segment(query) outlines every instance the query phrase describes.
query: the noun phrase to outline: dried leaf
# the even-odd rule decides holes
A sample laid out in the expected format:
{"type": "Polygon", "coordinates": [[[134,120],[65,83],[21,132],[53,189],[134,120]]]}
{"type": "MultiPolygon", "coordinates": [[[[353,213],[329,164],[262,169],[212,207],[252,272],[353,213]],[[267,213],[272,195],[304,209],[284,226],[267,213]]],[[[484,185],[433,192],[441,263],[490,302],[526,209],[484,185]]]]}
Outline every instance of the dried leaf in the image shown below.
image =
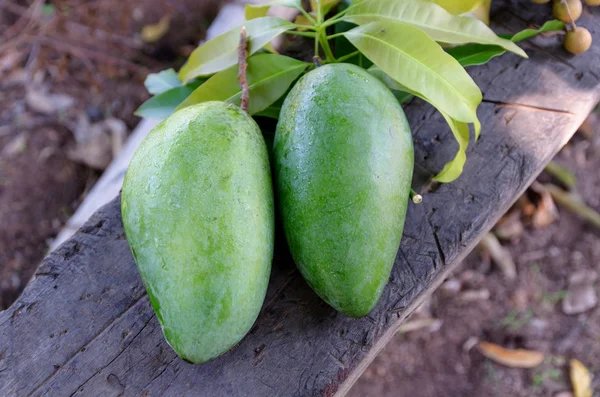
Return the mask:
{"type": "Polygon", "coordinates": [[[51,114],[66,110],[74,105],[75,101],[71,96],[60,94],[51,94],[46,92],[45,88],[28,88],[27,90],[25,99],[28,106],[32,109],[40,113],[47,114],[51,114]]]}
{"type": "Polygon", "coordinates": [[[504,240],[512,240],[517,239],[522,236],[525,230],[521,218],[521,213],[518,211],[511,211],[500,220],[494,227],[494,233],[499,239],[504,240]]]}
{"type": "Polygon", "coordinates": [[[513,350],[507,349],[495,344],[486,342],[479,342],[478,347],[480,352],[486,357],[497,363],[513,368],[532,368],[537,366],[543,362],[544,358],[543,353],[535,351],[522,349],[517,349],[513,350]]]}
{"type": "Polygon", "coordinates": [[[574,393],[574,397],[592,397],[591,378],[589,371],[582,362],[576,359],[572,359],[570,365],[570,378],[572,385],[574,393]]]}
{"type": "Polygon", "coordinates": [[[27,138],[24,133],[20,133],[6,144],[3,149],[1,153],[9,158],[17,155],[25,151],[27,144],[27,138]]]}
{"type": "Polygon", "coordinates": [[[443,322],[442,320],[434,318],[425,318],[409,321],[401,325],[398,330],[399,333],[402,334],[423,329],[427,327],[430,332],[435,332],[440,329],[443,322]]]}
{"type": "Polygon", "coordinates": [[[535,181],[531,186],[534,191],[540,195],[540,200],[532,219],[533,226],[536,228],[543,228],[548,226],[558,219],[559,215],[558,211],[550,194],[542,185],[535,181]]]}
{"type": "Polygon", "coordinates": [[[171,15],[167,14],[160,19],[158,23],[154,24],[147,25],[142,28],[141,34],[142,40],[148,43],[154,43],[158,41],[168,32],[170,25],[171,19],[171,15]]]}
{"type": "Polygon", "coordinates": [[[562,301],[562,309],[565,314],[570,315],[583,313],[595,307],[598,303],[598,299],[594,285],[597,278],[597,273],[590,271],[580,270],[573,272],[569,278],[569,283],[567,295],[565,297],[562,301]]]}

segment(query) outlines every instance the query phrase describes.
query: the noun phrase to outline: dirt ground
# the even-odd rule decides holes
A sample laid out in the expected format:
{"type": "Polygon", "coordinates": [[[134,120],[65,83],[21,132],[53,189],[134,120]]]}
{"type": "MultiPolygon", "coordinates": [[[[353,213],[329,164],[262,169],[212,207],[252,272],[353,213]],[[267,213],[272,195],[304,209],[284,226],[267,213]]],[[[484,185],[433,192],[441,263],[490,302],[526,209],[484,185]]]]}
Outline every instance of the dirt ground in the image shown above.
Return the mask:
{"type": "MultiPolygon", "coordinates": [[[[0,194],[0,310],[9,306],[24,287],[47,250],[48,244],[81,201],[113,154],[116,132],[110,128],[102,130],[103,138],[80,136],[91,125],[105,125],[106,120],[120,120],[127,133],[139,120],[131,114],[148,97],[141,83],[148,72],[178,65],[198,40],[216,10],[213,1],[144,1],[135,6],[128,2],[100,0],[94,2],[76,1],[49,1],[56,9],[75,10],[66,17],[71,30],[63,31],[30,22],[29,9],[40,1],[13,1],[0,4],[0,194]],[[174,12],[173,26],[194,26],[193,30],[174,29],[157,43],[140,42],[139,33],[143,26],[155,23],[168,12],[174,12]],[[97,138],[104,144],[104,152],[87,153],[85,143],[97,138]],[[90,37],[112,33],[109,40],[86,41],[81,26],[90,37]],[[18,41],[23,31],[38,40],[18,41]],[[103,19],[102,7],[111,7],[110,18],[103,19]],[[189,24],[176,18],[206,21],[201,24],[189,24]],[[176,13],[178,9],[194,10],[190,13],[176,13]],[[94,48],[101,41],[106,47],[94,48]]],[[[576,315],[565,315],[562,308],[571,275],[581,271],[592,271],[600,275],[600,231],[583,222],[578,216],[559,208],[560,219],[543,228],[534,228],[517,213],[517,223],[525,224],[524,231],[502,244],[509,249],[517,265],[517,277],[509,282],[483,252],[473,252],[462,266],[408,323],[423,320],[430,326],[399,333],[374,361],[351,391],[350,397],[387,396],[554,396],[571,389],[567,369],[570,358],[579,358],[594,374],[594,389],[600,391],[600,305],[576,315]],[[493,342],[505,347],[537,350],[546,354],[543,364],[534,369],[512,369],[497,364],[483,357],[475,346],[478,341],[493,342]]],[[[590,206],[600,211],[600,126],[596,120],[596,133],[576,136],[557,157],[557,161],[576,174],[580,194],[590,206]]]]}
{"type": "MultiPolygon", "coordinates": [[[[569,359],[577,358],[594,374],[593,389],[600,396],[600,306],[596,306],[578,315],[563,314],[562,303],[566,296],[570,277],[577,272],[600,273],[600,230],[591,227],[574,214],[559,208],[559,220],[539,230],[527,225],[523,234],[509,242],[503,242],[516,262],[518,276],[511,282],[480,252],[475,251],[469,255],[463,264],[432,297],[427,307],[412,316],[409,322],[432,318],[436,320],[431,326],[413,331],[397,334],[376,358],[352,389],[350,397],[382,397],[409,396],[413,397],[488,396],[570,396],[558,393],[572,390],[568,374],[569,359]],[[533,369],[508,368],[483,357],[475,346],[478,341],[487,341],[509,348],[523,348],[544,352],[544,363],[533,369]]],[[[555,160],[576,174],[578,190],[590,206],[600,211],[600,122],[594,117],[595,133],[589,140],[578,134],[558,155],[555,160]]],[[[538,180],[549,181],[549,175],[542,175],[538,180]]],[[[598,282],[592,286],[598,294],[598,282]]]]}
{"type": "Polygon", "coordinates": [[[195,47],[218,10],[217,0],[194,1],[190,0],[147,0],[136,3],[105,0],[20,1],[15,0],[0,3],[0,220],[0,310],[9,307],[24,287],[47,250],[51,240],[59,231],[139,120],[132,112],[149,97],[142,83],[149,72],[181,65],[185,56],[195,47]],[[143,27],[155,24],[166,14],[173,15],[170,24],[187,28],[170,29],[158,41],[148,42],[139,37],[143,27]]]}

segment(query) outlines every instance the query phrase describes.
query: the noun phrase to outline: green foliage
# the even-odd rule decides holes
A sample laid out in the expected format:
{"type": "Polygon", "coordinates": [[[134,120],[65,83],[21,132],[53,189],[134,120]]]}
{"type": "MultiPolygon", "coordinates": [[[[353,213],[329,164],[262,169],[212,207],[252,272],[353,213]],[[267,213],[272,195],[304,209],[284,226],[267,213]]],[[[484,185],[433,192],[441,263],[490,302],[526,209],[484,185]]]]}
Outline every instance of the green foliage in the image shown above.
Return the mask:
{"type": "Polygon", "coordinates": [[[150,94],[157,95],[162,93],[173,88],[182,86],[182,84],[179,80],[176,72],[171,68],[162,71],[158,73],[149,74],[146,78],[144,84],[146,88],[150,94]]]}
{"type": "MultiPolygon", "coordinates": [[[[198,76],[206,76],[226,69],[236,64],[238,59],[238,48],[241,26],[239,26],[210,40],[194,50],[184,65],[179,72],[179,80],[186,82],[198,76]]],[[[267,44],[275,37],[282,33],[295,27],[293,23],[283,19],[275,17],[264,17],[251,20],[245,23],[249,45],[248,46],[248,53],[253,54],[267,44]]]]}
{"type": "MultiPolygon", "coordinates": [[[[338,62],[353,63],[366,69],[381,80],[394,94],[399,102],[403,103],[416,96],[432,104],[442,113],[457,141],[459,147],[456,155],[434,179],[440,182],[451,182],[460,175],[466,160],[466,150],[470,139],[469,124],[473,124],[474,135],[477,140],[481,128],[477,115],[477,109],[483,97],[480,91],[463,67],[484,64],[507,51],[526,57],[525,52],[515,44],[543,32],[564,30],[564,23],[551,20],[538,29],[527,29],[513,35],[497,35],[484,23],[474,18],[459,15],[476,9],[482,0],[344,0],[312,0],[310,13],[303,9],[300,0],[275,0],[263,5],[247,5],[245,9],[248,44],[248,80],[250,92],[249,114],[278,119],[283,101],[292,84],[307,70],[309,64],[275,54],[268,54],[271,40],[282,33],[301,35],[314,40],[315,55],[320,57],[324,54],[323,64],[338,62]],[[305,25],[299,25],[279,18],[266,16],[270,7],[274,5],[295,8],[302,12],[305,25]],[[339,13],[326,20],[325,15],[336,6],[339,13]],[[335,54],[328,42],[335,38],[335,54]],[[327,29],[332,26],[333,35],[327,37],[327,29]]],[[[172,69],[149,75],[145,83],[150,93],[155,95],[138,109],[136,113],[143,117],[162,119],[178,109],[197,103],[214,100],[240,104],[241,91],[238,81],[238,49],[241,25],[197,47],[177,75],[172,69]]]]}
{"type": "Polygon", "coordinates": [[[196,88],[200,86],[201,81],[193,81],[193,82],[166,90],[153,97],[140,106],[135,113],[136,115],[144,118],[161,120],[172,114],[175,110],[196,88]]]}
{"type": "Polygon", "coordinates": [[[480,4],[482,3],[482,0],[426,0],[437,4],[442,7],[449,12],[456,15],[463,14],[473,10],[480,4]]]}
{"type": "Polygon", "coordinates": [[[482,99],[480,90],[463,68],[424,32],[410,25],[388,21],[380,21],[361,26],[344,33],[346,38],[384,72],[408,89],[419,93],[429,102],[437,108],[456,119],[465,122],[473,122],[477,119],[476,110],[482,99]]]}
{"type": "Polygon", "coordinates": [[[250,20],[267,16],[267,14],[271,6],[280,6],[301,9],[301,0],[275,0],[265,4],[247,4],[244,9],[246,21],[250,20]]]}
{"type": "MultiPolygon", "coordinates": [[[[468,44],[467,45],[459,46],[448,49],[447,52],[455,58],[464,67],[478,65],[482,65],[488,62],[495,57],[503,54],[507,51],[499,46],[494,45],[468,44]]],[[[565,26],[563,22],[556,20],[550,20],[538,29],[526,29],[512,36],[505,36],[505,38],[510,40],[515,43],[533,37],[538,34],[551,31],[563,30],[565,26]]]]}
{"type": "MultiPolygon", "coordinates": [[[[308,64],[289,57],[275,54],[259,54],[248,59],[247,79],[250,93],[250,98],[248,111],[251,115],[265,110],[285,93],[293,82],[306,68],[308,64]]],[[[237,66],[233,66],[214,75],[192,93],[179,105],[179,109],[202,102],[213,101],[223,101],[232,103],[239,106],[241,97],[241,89],[237,79],[237,66]]]]}
{"type": "Polygon", "coordinates": [[[421,0],[405,0],[401,1],[393,0],[363,0],[351,6],[344,17],[345,20],[362,25],[372,22],[385,20],[409,24],[423,31],[435,41],[451,44],[478,43],[483,44],[492,44],[500,46],[523,57],[527,57],[524,51],[510,41],[499,37],[487,26],[482,22],[474,18],[453,15],[434,3],[425,2],[421,0]]]}

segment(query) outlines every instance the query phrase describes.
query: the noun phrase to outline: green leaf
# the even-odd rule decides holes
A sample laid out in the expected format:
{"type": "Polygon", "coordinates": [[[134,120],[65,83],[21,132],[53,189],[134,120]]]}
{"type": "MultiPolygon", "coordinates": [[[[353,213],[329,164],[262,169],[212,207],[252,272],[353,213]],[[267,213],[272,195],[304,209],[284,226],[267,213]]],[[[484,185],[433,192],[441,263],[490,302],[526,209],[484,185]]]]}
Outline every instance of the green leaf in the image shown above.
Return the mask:
{"type": "Polygon", "coordinates": [[[477,7],[483,0],[426,0],[426,1],[435,3],[442,7],[446,10],[452,14],[457,15],[463,14],[471,11],[477,7]]]}
{"type": "MultiPolygon", "coordinates": [[[[249,104],[248,113],[252,115],[262,111],[268,107],[281,97],[295,80],[306,68],[309,64],[292,58],[274,54],[261,54],[248,58],[247,78],[249,89],[249,104]]],[[[237,65],[214,75],[198,88],[180,105],[178,109],[198,103],[215,100],[224,101],[239,105],[241,100],[241,90],[237,78],[237,65]]]]}
{"type": "Polygon", "coordinates": [[[406,88],[402,86],[379,68],[375,66],[373,66],[366,70],[376,77],[386,85],[392,92],[400,104],[402,104],[413,98],[413,94],[406,91],[406,88]]]}
{"type": "Polygon", "coordinates": [[[162,92],[146,101],[135,111],[135,115],[144,118],[161,120],[172,114],[175,110],[201,83],[201,81],[194,81],[194,82],[181,86],[172,88],[166,91],[162,92]]]}
{"type": "Polygon", "coordinates": [[[447,53],[453,57],[464,67],[478,65],[482,65],[488,62],[495,57],[503,54],[506,52],[503,48],[496,46],[476,44],[469,44],[462,46],[454,47],[447,50],[447,53]]]}
{"type": "Polygon", "coordinates": [[[545,23],[538,29],[526,29],[512,36],[511,41],[515,42],[515,43],[532,37],[538,34],[551,31],[559,31],[565,29],[565,23],[561,21],[557,20],[550,20],[545,23]]]}
{"type": "Polygon", "coordinates": [[[290,90],[289,90],[277,100],[267,108],[261,111],[254,114],[253,116],[259,116],[266,117],[274,119],[279,119],[279,115],[285,99],[290,90]]]}
{"type": "MultiPolygon", "coordinates": [[[[241,29],[241,25],[212,39],[203,44],[195,50],[192,53],[179,72],[179,80],[186,82],[197,76],[204,76],[224,70],[231,66],[236,64],[238,60],[238,48],[241,29]]],[[[254,53],[270,42],[273,38],[282,33],[295,27],[294,24],[284,19],[275,17],[264,17],[250,20],[245,23],[249,45],[248,50],[249,55],[254,53]]]]}
{"type": "Polygon", "coordinates": [[[299,9],[301,6],[301,0],[275,0],[265,4],[246,4],[244,11],[246,21],[267,16],[267,14],[271,6],[280,6],[299,9]]]}
{"type": "Polygon", "coordinates": [[[266,117],[274,119],[279,119],[279,115],[281,110],[281,106],[275,106],[273,105],[259,112],[254,114],[254,116],[259,116],[266,117]]]}
{"type": "MultiPolygon", "coordinates": [[[[450,127],[459,145],[459,148],[454,159],[447,163],[439,174],[433,178],[437,181],[447,183],[452,181],[459,177],[462,172],[464,164],[466,161],[466,150],[468,146],[469,138],[469,128],[467,123],[461,122],[454,119],[442,111],[439,111],[443,116],[450,127]]],[[[392,90],[398,92],[402,92],[406,95],[415,96],[429,102],[422,94],[411,90],[394,80],[377,67],[371,67],[368,71],[383,82],[392,90]]],[[[479,137],[481,125],[479,121],[475,119],[474,124],[475,140],[479,137]]]]}
{"type": "Polygon", "coordinates": [[[444,183],[448,183],[454,181],[461,175],[466,159],[466,152],[469,141],[469,129],[468,124],[452,119],[451,117],[443,112],[440,112],[446,120],[452,131],[454,136],[459,144],[459,148],[454,158],[444,166],[441,172],[434,177],[434,180],[444,183]]]}
{"type": "Polygon", "coordinates": [[[458,44],[473,43],[498,45],[527,59],[526,53],[513,42],[499,37],[487,26],[482,22],[473,18],[453,15],[436,4],[418,0],[363,0],[350,7],[343,19],[362,25],[377,21],[391,21],[405,23],[420,29],[436,41],[451,44],[458,44]]]}
{"type": "Polygon", "coordinates": [[[358,27],[345,33],[345,37],[379,68],[395,80],[412,91],[419,92],[434,106],[457,120],[465,122],[473,122],[477,120],[476,109],[482,99],[480,90],[460,64],[422,31],[410,25],[385,21],[381,21],[358,27]]]}
{"type": "MultiPolygon", "coordinates": [[[[459,149],[454,159],[447,163],[439,174],[433,178],[437,181],[447,183],[456,179],[462,172],[464,164],[466,161],[466,150],[468,146],[469,138],[469,129],[468,124],[455,120],[444,112],[440,111],[450,127],[459,145],[459,149]]],[[[403,86],[391,78],[377,67],[371,67],[368,71],[383,82],[394,92],[403,93],[409,99],[416,96],[426,101],[428,100],[420,93],[413,91],[403,86]]],[[[476,138],[479,136],[480,124],[477,119],[475,122],[475,130],[476,138]]]]}
{"type": "Polygon", "coordinates": [[[158,73],[153,73],[148,75],[143,83],[150,94],[155,95],[159,94],[176,87],[182,86],[182,84],[178,78],[176,72],[171,68],[162,71],[158,73]]]}
{"type": "MultiPolygon", "coordinates": [[[[484,64],[490,61],[494,57],[504,54],[505,50],[501,47],[493,45],[467,44],[468,45],[459,46],[448,49],[447,52],[456,59],[463,67],[484,64]]],[[[564,30],[565,26],[563,22],[556,20],[550,20],[538,29],[526,29],[511,36],[505,37],[514,42],[518,42],[527,39],[544,32],[564,30]]]]}

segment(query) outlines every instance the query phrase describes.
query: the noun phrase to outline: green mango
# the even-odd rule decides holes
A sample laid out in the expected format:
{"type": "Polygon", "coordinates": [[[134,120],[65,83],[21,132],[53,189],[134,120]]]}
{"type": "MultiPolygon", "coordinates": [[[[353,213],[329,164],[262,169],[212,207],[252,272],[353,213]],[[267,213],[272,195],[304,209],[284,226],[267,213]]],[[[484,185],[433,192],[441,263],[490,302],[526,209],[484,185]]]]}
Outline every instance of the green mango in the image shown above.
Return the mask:
{"type": "Polygon", "coordinates": [[[266,146],[260,130],[252,118],[236,106],[219,102],[207,102],[177,111],[153,129],[141,144],[130,163],[122,189],[122,213],[125,232],[150,300],[167,341],[180,357],[194,363],[203,363],[227,351],[244,337],[257,318],[265,297],[273,255],[274,235],[274,210],[271,174],[266,146]]]}
{"type": "Polygon", "coordinates": [[[403,110],[391,92],[377,79],[361,68],[350,64],[329,64],[315,69],[303,77],[294,87],[284,102],[274,141],[274,169],[278,199],[285,233],[293,257],[302,275],[319,296],[338,311],[353,317],[365,316],[374,308],[390,275],[402,234],[413,171],[413,149],[411,132],[403,110]]]}

